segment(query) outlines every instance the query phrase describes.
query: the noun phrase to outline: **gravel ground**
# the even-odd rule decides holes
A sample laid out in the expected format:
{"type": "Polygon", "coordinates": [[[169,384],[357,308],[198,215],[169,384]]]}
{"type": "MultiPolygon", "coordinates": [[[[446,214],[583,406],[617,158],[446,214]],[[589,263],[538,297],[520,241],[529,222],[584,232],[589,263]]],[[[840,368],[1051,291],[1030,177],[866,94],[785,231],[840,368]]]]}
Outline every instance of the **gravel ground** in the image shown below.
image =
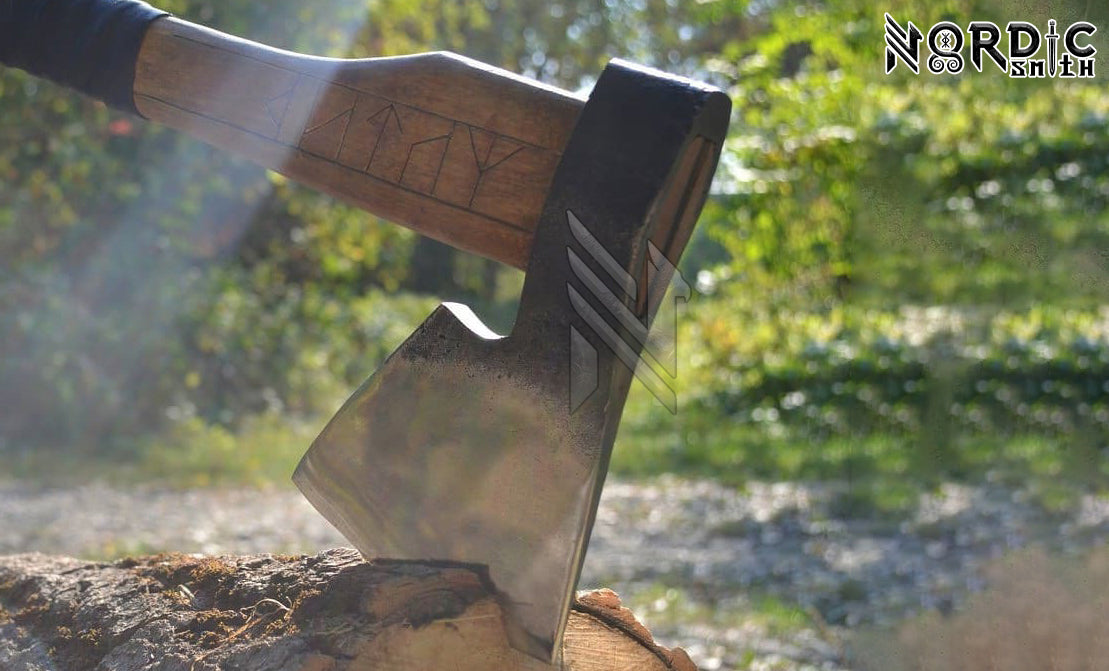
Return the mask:
{"type": "MultiPolygon", "coordinates": [[[[916,511],[897,521],[835,517],[833,502],[842,488],[831,484],[751,483],[742,492],[709,482],[663,478],[650,483],[608,482],[585,565],[583,586],[609,586],[621,593],[665,644],[684,646],[703,669],[846,670],[841,641],[845,632],[860,627],[891,624],[922,610],[950,611],[983,586],[982,565],[1008,551],[1036,544],[1069,554],[1103,544],[1109,536],[1109,501],[1089,496],[1068,515],[1050,515],[1027,501],[1021,492],[992,487],[945,486],[938,494],[923,497],[916,511]],[[807,614],[801,622],[784,630],[755,615],[767,598],[807,614]]],[[[313,552],[345,542],[295,491],[281,489],[178,491],[142,487],[126,489],[97,484],[68,488],[45,488],[0,481],[0,553],[38,551],[98,558],[169,550],[200,553],[313,552]]]]}

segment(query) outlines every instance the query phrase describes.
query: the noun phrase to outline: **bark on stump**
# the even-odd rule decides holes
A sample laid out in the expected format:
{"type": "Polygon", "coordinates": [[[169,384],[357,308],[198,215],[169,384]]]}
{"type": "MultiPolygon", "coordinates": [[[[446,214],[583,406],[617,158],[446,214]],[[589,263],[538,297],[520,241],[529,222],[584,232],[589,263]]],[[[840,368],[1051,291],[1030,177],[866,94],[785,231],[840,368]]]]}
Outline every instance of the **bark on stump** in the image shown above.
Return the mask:
{"type": "MultiPolygon", "coordinates": [[[[165,555],[101,563],[35,554],[0,557],[0,670],[83,669],[198,671],[216,669],[319,671],[372,670],[435,671],[539,671],[550,668],[508,647],[499,607],[486,577],[479,568],[448,564],[389,561],[364,562],[354,550],[333,550],[307,557],[272,556],[216,557],[165,555]]],[[[685,652],[658,647],[611,591],[580,594],[572,612],[563,646],[563,668],[573,671],[696,671],[685,652]]]]}

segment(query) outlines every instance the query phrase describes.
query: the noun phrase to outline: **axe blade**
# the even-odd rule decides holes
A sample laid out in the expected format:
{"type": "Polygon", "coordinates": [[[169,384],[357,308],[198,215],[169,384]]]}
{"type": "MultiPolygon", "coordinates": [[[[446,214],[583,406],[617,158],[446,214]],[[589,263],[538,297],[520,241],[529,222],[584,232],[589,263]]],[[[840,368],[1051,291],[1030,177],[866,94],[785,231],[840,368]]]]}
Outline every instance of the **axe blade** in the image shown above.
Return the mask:
{"type": "MultiPolygon", "coordinates": [[[[716,89],[615,60],[605,69],[584,108],[560,162],[536,232],[516,322],[506,338],[495,335],[464,305],[442,304],[342,407],[304,456],[293,478],[308,500],[367,557],[447,560],[485,565],[508,613],[507,630],[513,647],[547,662],[556,658],[590,534],[615,434],[633,371],[610,346],[615,336],[621,352],[641,352],[643,328],[628,328],[627,313],[646,326],[658,304],[643,281],[652,243],[674,265],[688,240],[706,196],[727,127],[731,101],[716,89]],[[581,386],[581,365],[597,384],[581,386]],[[610,289],[599,292],[598,277],[610,289]]],[[[655,273],[651,284],[667,283],[655,273]]]]}

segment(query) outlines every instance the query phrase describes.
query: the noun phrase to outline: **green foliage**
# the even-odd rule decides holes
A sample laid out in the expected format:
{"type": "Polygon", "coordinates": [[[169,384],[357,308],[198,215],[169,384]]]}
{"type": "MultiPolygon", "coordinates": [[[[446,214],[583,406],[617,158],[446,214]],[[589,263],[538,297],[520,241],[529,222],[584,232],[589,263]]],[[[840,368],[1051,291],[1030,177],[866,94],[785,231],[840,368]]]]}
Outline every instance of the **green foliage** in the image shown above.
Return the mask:
{"type": "Polygon", "coordinates": [[[289,421],[288,417],[275,413],[250,416],[234,430],[207,423],[195,416],[174,421],[160,436],[149,438],[142,446],[136,468],[143,478],[151,478],[182,487],[202,487],[226,484],[243,485],[260,485],[287,480],[318,429],[314,424],[289,421]]]}
{"type": "MultiPolygon", "coordinates": [[[[395,290],[405,278],[414,236],[303,189],[295,188],[253,166],[14,70],[0,72],[0,253],[6,261],[0,273],[0,445],[14,451],[52,445],[70,450],[122,449],[183,409],[227,425],[249,412],[279,406],[293,410],[315,410],[331,401],[326,388],[372,369],[386,342],[397,342],[391,323],[413,325],[420,317],[391,308],[370,315],[377,288],[395,290]]],[[[356,6],[330,1],[306,9],[301,3],[213,3],[176,1],[160,4],[179,15],[274,44],[323,53],[345,53],[363,16],[356,6]]]]}
{"type": "Polygon", "coordinates": [[[678,414],[671,415],[640,385],[633,386],[612,461],[612,471],[632,477],[671,472],[714,478],[739,485],[749,480],[832,480],[851,484],[836,501],[843,514],[891,517],[910,509],[922,491],[943,481],[992,481],[1027,490],[1048,511],[1063,511],[1085,492],[1109,492],[1109,332],[1109,313],[1105,309],[1082,311],[1043,306],[1019,312],[958,308],[904,308],[894,311],[842,307],[821,313],[781,312],[773,319],[761,319],[728,299],[702,300],[687,316],[679,333],[678,414]]]}
{"type": "MultiPolygon", "coordinates": [[[[789,309],[843,299],[871,304],[1002,303],[1013,307],[1039,301],[1089,306],[1105,301],[1109,262],[1099,251],[1109,245],[1109,104],[1098,81],[1013,80],[995,69],[978,74],[969,65],[961,77],[914,76],[903,66],[887,77],[882,69],[882,9],[924,27],[943,17],[964,25],[972,19],[991,18],[1004,24],[1014,8],[986,1],[961,6],[906,1],[881,9],[859,2],[791,4],[772,15],[772,28],[734,51],[735,59],[708,61],[732,82],[737,115],[724,159],[729,180],[719,183],[722,194],[704,222],[731,258],[717,273],[735,291],[764,293],[764,304],[789,309]]],[[[1083,7],[1058,3],[1040,10],[1036,18],[1079,18],[1083,7]]]]}
{"type": "Polygon", "coordinates": [[[744,422],[789,423],[819,436],[875,431],[926,437],[939,420],[952,430],[998,433],[1043,432],[1070,435],[1077,431],[1109,430],[1109,314],[1040,307],[1021,313],[906,307],[896,312],[838,308],[825,313],[785,313],[751,327],[725,312],[702,316],[708,346],[698,354],[707,361],[706,375],[701,377],[692,410],[730,416],[744,422]]]}
{"type": "MultiPolygon", "coordinates": [[[[995,71],[949,77],[882,72],[882,10],[925,27],[937,20],[1088,19],[1106,26],[1106,7],[1082,1],[1023,6],[996,0],[871,3],[626,0],[491,0],[467,3],[427,0],[221,2],[164,0],[158,4],[185,18],[287,48],[338,56],[377,56],[446,48],[571,89],[587,89],[607,59],[617,55],[715,82],[730,91],[736,110],[714,191],[682,268],[712,295],[682,328],[682,412],[665,416],[641,390],[634,391],[613,466],[625,474],[673,470],[725,477],[832,477],[871,482],[842,503],[894,510],[906,499],[897,479],[973,476],[994,468],[1034,474],[1045,502],[1066,500],[1048,483],[1059,474],[1105,482],[1097,460],[1107,426],[1105,314],[1109,254],[1109,102],[1101,84],[1109,48],[1099,41],[1098,81],[1013,80],[995,71]],[[939,321],[961,319],[917,341],[909,305],[936,306],[939,321]]],[[[249,478],[267,445],[301,444],[300,421],[328,413],[442,298],[468,300],[502,330],[509,325],[520,275],[418,240],[411,234],[175,134],[11,70],[0,76],[0,451],[34,456],[42,449],[135,457],[154,472],[181,473],[189,482],[249,478]]]]}

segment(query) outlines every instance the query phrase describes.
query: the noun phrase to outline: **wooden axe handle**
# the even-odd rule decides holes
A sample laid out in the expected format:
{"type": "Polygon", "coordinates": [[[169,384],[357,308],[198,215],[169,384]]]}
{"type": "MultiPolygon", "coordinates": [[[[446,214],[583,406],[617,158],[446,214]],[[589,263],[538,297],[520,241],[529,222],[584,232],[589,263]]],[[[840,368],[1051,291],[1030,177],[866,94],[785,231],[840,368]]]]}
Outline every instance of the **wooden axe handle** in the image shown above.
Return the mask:
{"type": "Polygon", "coordinates": [[[141,115],[247,157],[261,165],[444,243],[523,269],[529,257],[532,237],[553,174],[583,103],[569,94],[451,54],[435,53],[393,58],[350,60],[314,58],[253,43],[169,17],[152,24],[138,56],[134,86],[134,102],[141,115]]]}
{"type": "Polygon", "coordinates": [[[317,58],[276,49],[165,16],[134,0],[17,0],[6,7],[0,1],[0,36],[9,38],[9,47],[0,45],[0,62],[50,78],[174,128],[442,242],[520,268],[527,266],[534,231],[555,169],[584,102],[571,94],[453,54],[441,52],[402,57],[353,60],[317,58]],[[51,36],[56,46],[42,46],[51,36]],[[130,100],[126,84],[133,82],[130,100]]]}

